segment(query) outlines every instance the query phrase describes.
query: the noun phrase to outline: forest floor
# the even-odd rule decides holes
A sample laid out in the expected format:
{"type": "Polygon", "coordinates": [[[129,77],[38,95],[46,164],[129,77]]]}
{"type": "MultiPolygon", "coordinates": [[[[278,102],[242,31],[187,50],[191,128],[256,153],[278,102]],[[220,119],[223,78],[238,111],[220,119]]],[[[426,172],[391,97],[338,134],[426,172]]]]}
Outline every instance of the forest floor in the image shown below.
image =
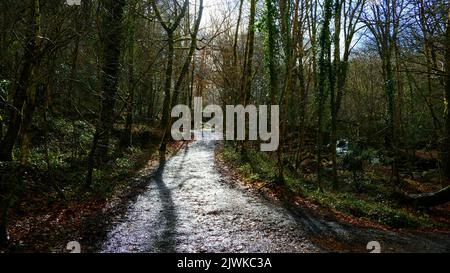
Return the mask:
{"type": "MultiPolygon", "coordinates": [[[[366,246],[369,241],[379,241],[382,252],[450,252],[450,233],[437,229],[418,230],[414,229],[396,229],[359,217],[354,217],[326,207],[312,199],[294,193],[287,187],[269,185],[254,174],[249,175],[249,166],[227,155],[223,143],[211,140],[211,134],[207,132],[205,140],[190,142],[174,142],[169,145],[167,159],[164,163],[159,162],[156,142],[145,148],[125,152],[97,176],[93,191],[88,192],[83,188],[66,187],[64,191],[51,188],[44,190],[50,183],[44,178],[33,177],[40,172],[30,170],[27,180],[28,189],[17,206],[11,211],[9,233],[11,240],[10,248],[0,251],[17,252],[67,252],[66,246],[69,241],[80,241],[82,252],[325,252],[329,251],[348,252],[367,252],[366,246]]],[[[74,181],[78,181],[84,170],[81,163],[79,170],[64,165],[54,170],[53,176],[62,178],[58,185],[65,185],[74,176],[74,181]]],[[[268,167],[259,162],[260,167],[268,167]]]]}
{"type": "Polygon", "coordinates": [[[382,252],[450,252],[450,231],[439,229],[394,228],[366,218],[353,216],[320,204],[314,200],[295,193],[288,187],[268,183],[259,179],[255,180],[252,176],[236,167],[233,163],[224,158],[224,149],[222,144],[216,150],[216,165],[218,170],[230,183],[239,185],[244,189],[287,210],[289,214],[294,216],[297,222],[305,233],[307,238],[317,247],[325,251],[338,252],[369,252],[366,249],[368,242],[375,241],[380,243],[382,252]]]}
{"type": "MultiPolygon", "coordinates": [[[[95,222],[99,225],[94,227],[90,224],[92,220],[108,213],[112,207],[116,207],[129,198],[138,190],[140,182],[132,177],[139,177],[142,173],[152,171],[157,168],[159,160],[157,141],[153,143],[146,141],[144,146],[128,149],[115,156],[114,160],[101,171],[96,170],[92,187],[88,190],[84,185],[84,179],[85,171],[83,163],[68,163],[63,166],[54,167],[52,176],[44,174],[48,168],[34,165],[36,160],[32,162],[33,166],[24,174],[22,185],[26,185],[15,205],[10,209],[8,221],[9,225],[8,232],[11,241],[4,249],[0,248],[0,252],[68,252],[66,246],[68,242],[83,240],[87,225],[98,233],[102,231],[103,223],[95,222]]],[[[166,156],[169,158],[181,149],[185,142],[171,142],[168,146],[166,156]]]]}
{"type": "Polygon", "coordinates": [[[157,170],[144,173],[139,179],[141,185],[128,201],[112,209],[106,214],[99,217],[86,228],[81,243],[86,251],[98,252],[325,252],[329,251],[350,252],[367,252],[367,242],[378,241],[383,252],[450,252],[450,234],[443,232],[424,232],[408,230],[390,230],[385,228],[361,224],[349,218],[340,217],[319,208],[307,200],[293,199],[277,188],[257,187],[242,180],[234,169],[215,153],[217,146],[215,141],[207,139],[190,143],[171,158],[158,166],[157,170]],[[99,232],[99,222],[102,226],[99,232]]]}

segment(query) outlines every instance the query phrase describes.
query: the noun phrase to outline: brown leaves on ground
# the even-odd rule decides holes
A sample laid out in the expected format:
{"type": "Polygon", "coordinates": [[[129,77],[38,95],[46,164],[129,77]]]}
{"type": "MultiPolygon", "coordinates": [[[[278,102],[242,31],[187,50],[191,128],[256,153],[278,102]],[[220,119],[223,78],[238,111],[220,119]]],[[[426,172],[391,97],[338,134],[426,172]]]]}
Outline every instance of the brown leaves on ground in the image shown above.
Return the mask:
{"type": "MultiPolygon", "coordinates": [[[[287,205],[293,205],[298,207],[305,208],[316,214],[329,219],[336,220],[356,226],[368,228],[375,228],[381,230],[401,230],[364,218],[360,218],[344,213],[332,208],[324,207],[310,200],[292,192],[281,186],[270,184],[270,188],[265,181],[256,181],[249,178],[229,162],[222,157],[223,146],[218,146],[215,158],[215,163],[220,173],[231,178],[235,183],[241,183],[247,188],[264,192],[265,196],[275,201],[280,201],[287,202],[287,205]]],[[[431,217],[438,222],[443,223],[450,224],[450,203],[432,208],[428,212],[431,217]]],[[[438,232],[448,232],[448,229],[437,228],[421,227],[416,229],[417,231],[438,232]]],[[[436,189],[436,185],[430,186],[423,186],[423,184],[415,180],[413,185],[422,185],[421,190],[426,190],[431,191],[436,189]]],[[[407,183],[412,183],[412,180],[406,180],[407,183]]]]}
{"type": "MultiPolygon", "coordinates": [[[[71,241],[82,241],[87,222],[108,210],[122,203],[126,202],[127,196],[127,192],[134,191],[132,183],[127,182],[125,183],[119,183],[112,195],[106,198],[99,194],[88,194],[86,197],[68,201],[54,197],[53,201],[49,202],[49,196],[39,195],[39,193],[28,193],[16,207],[10,210],[9,217],[9,225],[8,232],[11,239],[9,249],[3,251],[22,252],[62,252],[66,251],[66,244],[71,241]]],[[[149,150],[141,157],[133,160],[140,161],[135,169],[129,170],[128,175],[130,181],[135,176],[137,176],[150,172],[157,167],[159,158],[157,154],[149,150]]],[[[179,141],[169,143],[167,153],[169,157],[181,149],[186,142],[179,141]]],[[[89,229],[96,228],[90,225],[89,229]]],[[[98,229],[105,228],[99,226],[98,229]]],[[[86,194],[81,191],[80,194],[86,194]]]]}

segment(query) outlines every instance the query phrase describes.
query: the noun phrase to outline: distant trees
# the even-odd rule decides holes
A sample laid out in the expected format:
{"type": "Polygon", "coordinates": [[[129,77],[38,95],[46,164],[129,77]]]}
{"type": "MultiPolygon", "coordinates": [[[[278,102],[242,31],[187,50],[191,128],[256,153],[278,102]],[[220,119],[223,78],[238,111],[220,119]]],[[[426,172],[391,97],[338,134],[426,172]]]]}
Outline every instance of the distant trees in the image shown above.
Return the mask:
{"type": "Polygon", "coordinates": [[[336,147],[337,137],[337,123],[339,111],[344,93],[346,85],[349,58],[352,50],[352,44],[354,41],[355,35],[358,30],[358,26],[361,22],[361,16],[364,9],[365,0],[354,0],[350,1],[340,0],[336,0],[334,4],[334,23],[333,46],[334,48],[330,82],[330,137],[330,149],[333,172],[333,183],[336,188],[338,182],[337,169],[336,147]],[[343,37],[343,50],[341,50],[341,34],[343,37]]]}
{"type": "MultiPolygon", "coordinates": [[[[430,3],[419,0],[415,1],[397,0],[371,1],[360,0],[308,1],[281,1],[277,2],[266,0],[255,22],[260,34],[255,36],[255,54],[264,54],[264,67],[255,67],[251,91],[256,95],[252,100],[256,103],[260,102],[256,96],[261,88],[266,92],[264,102],[275,102],[281,106],[282,140],[277,156],[279,174],[282,178],[282,170],[292,162],[298,173],[305,159],[310,156],[312,127],[317,130],[313,139],[318,182],[330,176],[334,187],[339,187],[338,160],[336,153],[336,142],[341,137],[350,137],[360,145],[376,145],[385,151],[391,165],[391,180],[400,186],[400,154],[417,146],[417,139],[423,139],[422,133],[414,129],[419,116],[405,114],[413,112],[422,115],[430,115],[435,128],[443,128],[444,120],[435,113],[442,107],[437,105],[438,89],[434,88],[440,83],[435,76],[445,70],[437,64],[445,59],[442,48],[444,35],[438,22],[444,12],[445,1],[430,3]],[[418,68],[412,61],[411,57],[422,53],[426,54],[427,65],[418,68]],[[428,79],[428,91],[424,93],[422,86],[413,75],[420,74],[428,79]],[[377,105],[366,105],[361,111],[359,104],[363,100],[369,103],[370,99],[377,99],[377,105]],[[412,21],[418,22],[425,34],[419,37],[417,27],[412,21]],[[420,105],[420,109],[429,109],[428,113],[411,109],[420,105]],[[292,137],[297,137],[297,141],[293,144],[292,137]]],[[[226,55],[214,56],[221,69],[225,69],[226,55]]],[[[222,75],[227,84],[233,81],[232,74],[222,75]]],[[[245,70],[247,58],[243,56],[240,62],[245,70]]],[[[242,5],[236,1],[236,13],[242,9],[242,5]]],[[[247,47],[248,38],[251,32],[246,31],[247,39],[242,42],[247,47]]],[[[243,76],[240,85],[248,84],[243,76]]],[[[224,94],[228,94],[228,86],[224,85],[224,94]]],[[[236,38],[231,48],[237,49],[236,38]]],[[[443,151],[442,162],[446,162],[445,155],[443,151]]],[[[239,55],[233,50],[234,59],[239,55]]],[[[441,138],[442,144],[448,142],[441,138]]],[[[220,48],[227,47],[221,43],[220,48]]],[[[247,9],[251,12],[251,4],[247,9]]],[[[236,23],[240,23],[239,15],[236,23]]]]}
{"type": "MultiPolygon", "coordinates": [[[[128,140],[131,132],[134,111],[142,112],[142,105],[156,114],[164,136],[160,144],[160,154],[164,154],[169,137],[170,109],[182,99],[193,96],[194,89],[205,96],[216,91],[207,90],[205,83],[210,80],[220,92],[221,103],[274,103],[281,105],[281,145],[275,156],[278,163],[278,175],[281,180],[285,166],[292,163],[299,173],[303,161],[310,156],[311,140],[314,144],[317,177],[320,182],[329,170],[334,187],[339,186],[336,141],[341,137],[351,137],[358,141],[372,135],[377,145],[383,142],[392,166],[391,181],[400,182],[398,154],[406,149],[410,149],[421,137],[414,130],[418,117],[404,113],[414,112],[411,107],[427,109],[435,128],[433,133],[440,137],[441,165],[443,172],[447,173],[447,151],[446,85],[446,24],[441,20],[448,17],[444,0],[429,3],[421,0],[386,0],[375,2],[360,0],[340,0],[276,1],[266,0],[259,5],[254,1],[230,1],[235,16],[216,20],[218,29],[209,33],[214,38],[204,45],[202,54],[197,55],[203,1],[196,1],[193,9],[184,1],[163,2],[153,1],[136,2],[135,12],[145,16],[135,16],[133,30],[125,34],[136,43],[126,43],[122,58],[127,64],[127,93],[123,101],[125,112],[119,111],[116,116],[124,115],[128,140]],[[141,29],[149,30],[160,38],[159,50],[152,50],[154,61],[165,70],[155,69],[153,64],[148,67],[133,58],[134,52],[142,51],[143,47],[136,41],[142,37],[141,29]],[[359,107],[356,101],[382,97],[386,100],[375,106],[368,106],[352,116],[348,115],[359,107]],[[152,86],[152,91],[144,97],[139,91],[139,86],[152,86]],[[412,63],[413,55],[424,59],[423,67],[412,63]],[[374,75],[364,81],[354,73],[358,67],[362,76],[374,75]],[[438,106],[439,92],[444,103],[438,106]],[[141,106],[134,109],[135,99],[141,106]],[[312,138],[313,127],[317,130],[312,138]],[[144,75],[137,75],[140,69],[144,75]],[[406,137],[408,141],[399,141],[406,137]]],[[[129,25],[129,21],[121,23],[129,25]]]]}
{"type": "Polygon", "coordinates": [[[396,81],[394,71],[394,55],[397,54],[398,46],[399,25],[405,1],[401,0],[385,0],[382,5],[372,4],[369,18],[366,18],[367,26],[373,35],[379,56],[382,62],[382,72],[384,80],[384,85],[387,103],[386,105],[388,121],[387,127],[386,146],[390,150],[392,158],[392,177],[395,177],[397,182],[399,182],[399,178],[396,154],[396,150],[398,146],[396,133],[397,129],[395,124],[397,111],[396,108],[396,81]]]}

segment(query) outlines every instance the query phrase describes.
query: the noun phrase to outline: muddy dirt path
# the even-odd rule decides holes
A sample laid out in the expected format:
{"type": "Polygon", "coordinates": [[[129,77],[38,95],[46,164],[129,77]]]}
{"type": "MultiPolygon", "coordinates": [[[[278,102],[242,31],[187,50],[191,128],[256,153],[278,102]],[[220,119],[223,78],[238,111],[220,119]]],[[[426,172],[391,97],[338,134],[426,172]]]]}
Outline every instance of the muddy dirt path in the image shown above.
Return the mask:
{"type": "Polygon", "coordinates": [[[234,183],[230,183],[214,167],[214,153],[216,142],[211,139],[213,133],[205,133],[203,140],[192,142],[145,179],[150,181],[143,193],[137,197],[136,201],[129,204],[126,214],[113,224],[101,246],[101,252],[301,252],[352,251],[367,252],[366,245],[368,241],[379,240],[384,251],[404,251],[413,252],[418,251],[433,252],[450,251],[450,234],[404,234],[359,228],[325,219],[298,208],[285,208],[266,199],[257,194],[234,183]]]}

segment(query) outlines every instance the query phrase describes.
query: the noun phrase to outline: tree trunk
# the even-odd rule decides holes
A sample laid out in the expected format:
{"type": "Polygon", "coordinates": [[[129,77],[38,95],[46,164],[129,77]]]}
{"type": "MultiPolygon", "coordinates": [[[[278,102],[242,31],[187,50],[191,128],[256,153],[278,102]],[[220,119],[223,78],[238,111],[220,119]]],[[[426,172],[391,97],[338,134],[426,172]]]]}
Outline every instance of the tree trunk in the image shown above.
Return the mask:
{"type": "MultiPolygon", "coordinates": [[[[256,4],[256,0],[250,0],[250,13],[249,18],[247,38],[246,42],[245,51],[243,70],[241,81],[240,91],[239,98],[241,103],[245,106],[250,102],[251,96],[251,90],[253,71],[253,56],[254,50],[255,28],[256,4]]],[[[246,158],[247,156],[246,145],[246,141],[242,141],[240,144],[240,149],[241,157],[246,158]]]]}
{"type": "Polygon", "coordinates": [[[444,172],[446,179],[450,181],[450,7],[447,12],[448,12],[447,24],[445,36],[446,43],[445,52],[445,82],[446,84],[444,96],[444,107],[445,133],[443,142],[444,144],[443,152],[444,158],[444,172]]]}
{"type": "Polygon", "coordinates": [[[171,96],[172,82],[173,67],[174,51],[174,37],[173,32],[168,32],[167,35],[168,35],[167,56],[167,61],[165,73],[164,94],[163,107],[162,112],[162,116],[160,126],[163,129],[166,129],[170,113],[171,96]]]}
{"type": "Polygon", "coordinates": [[[128,98],[126,104],[126,108],[125,129],[124,136],[122,141],[123,147],[130,147],[132,144],[132,130],[134,119],[133,120],[134,102],[136,85],[135,81],[134,72],[134,54],[135,46],[134,48],[135,40],[135,7],[131,4],[129,8],[128,21],[128,26],[129,30],[128,37],[128,81],[127,85],[128,91],[128,98]]]}
{"type": "Polygon", "coordinates": [[[429,207],[432,206],[436,206],[450,202],[450,186],[448,186],[443,189],[439,191],[431,193],[414,194],[410,195],[407,196],[407,200],[408,202],[418,206],[425,206],[429,207]]]}
{"type": "Polygon", "coordinates": [[[7,217],[8,217],[9,200],[5,198],[3,198],[0,202],[0,246],[6,246],[8,239],[7,227],[8,223],[7,217]]]}
{"type": "Polygon", "coordinates": [[[276,36],[275,17],[276,11],[274,5],[273,0],[266,0],[266,11],[267,13],[265,22],[266,24],[266,31],[267,31],[265,39],[265,48],[266,68],[268,72],[269,76],[269,92],[270,102],[275,105],[276,102],[276,97],[278,93],[278,84],[276,66],[276,56],[275,58],[276,50],[276,36]]]}
{"type": "Polygon", "coordinates": [[[128,93],[129,91],[126,108],[125,131],[123,142],[123,147],[130,147],[132,144],[132,133],[133,121],[134,99],[135,90],[134,73],[134,50],[133,46],[130,46],[129,58],[128,79],[128,93]]]}
{"type": "Polygon", "coordinates": [[[11,106],[7,132],[0,143],[0,161],[12,161],[12,152],[18,136],[24,118],[31,118],[23,116],[26,114],[33,114],[31,107],[24,113],[21,112],[28,98],[28,92],[34,93],[34,90],[28,90],[36,86],[33,82],[33,75],[37,73],[37,67],[39,62],[38,57],[38,40],[40,24],[40,0],[29,0],[28,13],[27,17],[28,25],[26,43],[24,50],[23,62],[21,68],[19,79],[15,83],[13,89],[13,101],[11,106]]]}
{"type": "Polygon", "coordinates": [[[119,66],[121,50],[122,32],[122,19],[125,2],[124,0],[104,0],[105,10],[103,17],[101,33],[102,38],[103,56],[101,87],[101,106],[100,121],[97,128],[98,134],[98,143],[95,153],[95,160],[103,163],[108,161],[108,155],[110,135],[114,124],[114,110],[117,90],[118,86],[119,66]]]}
{"type": "Polygon", "coordinates": [[[251,94],[251,87],[253,72],[253,56],[254,50],[255,28],[256,4],[256,0],[251,0],[250,5],[250,13],[248,29],[248,33],[246,51],[246,61],[245,59],[242,87],[242,101],[244,106],[248,104],[250,100],[251,94]]]}
{"type": "Polygon", "coordinates": [[[330,149],[332,165],[332,173],[333,187],[336,188],[338,183],[336,150],[337,134],[337,116],[338,112],[337,99],[337,95],[336,93],[338,89],[336,82],[340,80],[340,45],[341,23],[341,9],[342,5],[340,0],[336,0],[334,6],[334,35],[333,39],[334,45],[334,54],[333,67],[329,70],[330,86],[330,107],[331,121],[330,144],[330,149]]]}
{"type": "Polygon", "coordinates": [[[169,25],[166,21],[164,21],[160,12],[156,4],[155,0],[153,0],[151,4],[158,20],[167,33],[168,45],[166,70],[165,73],[164,96],[162,115],[160,126],[160,128],[164,130],[163,138],[159,148],[159,155],[161,161],[165,160],[166,146],[166,128],[168,127],[169,121],[171,102],[172,77],[173,71],[173,65],[175,49],[174,48],[175,42],[174,37],[174,33],[180,24],[186,13],[187,9],[189,5],[189,1],[185,0],[181,11],[172,24],[169,25]]]}
{"type": "MultiPolygon", "coordinates": [[[[195,22],[194,29],[191,34],[191,41],[188,54],[185,59],[181,70],[177,80],[174,87],[174,90],[170,107],[172,108],[176,106],[178,102],[178,98],[185,78],[189,71],[189,67],[192,61],[193,56],[197,47],[197,35],[199,30],[203,12],[203,0],[200,0],[199,6],[199,10],[198,15],[195,22]]],[[[171,132],[172,118],[168,118],[169,120],[165,125],[165,129],[162,141],[160,147],[160,152],[165,154],[167,144],[169,139],[169,136],[171,132]]]]}
{"type": "Polygon", "coordinates": [[[233,68],[236,69],[237,69],[238,56],[237,49],[239,35],[239,31],[241,22],[242,14],[242,9],[244,0],[240,0],[238,15],[237,24],[236,22],[236,27],[234,35],[233,46],[233,68]]]}
{"type": "Polygon", "coordinates": [[[319,50],[319,71],[317,97],[317,119],[318,117],[317,126],[317,179],[320,187],[322,180],[322,167],[321,167],[323,143],[323,123],[324,107],[326,96],[325,89],[330,67],[329,58],[330,49],[331,45],[330,40],[330,23],[332,16],[332,0],[326,0],[324,8],[324,18],[322,27],[319,39],[319,50]]]}

